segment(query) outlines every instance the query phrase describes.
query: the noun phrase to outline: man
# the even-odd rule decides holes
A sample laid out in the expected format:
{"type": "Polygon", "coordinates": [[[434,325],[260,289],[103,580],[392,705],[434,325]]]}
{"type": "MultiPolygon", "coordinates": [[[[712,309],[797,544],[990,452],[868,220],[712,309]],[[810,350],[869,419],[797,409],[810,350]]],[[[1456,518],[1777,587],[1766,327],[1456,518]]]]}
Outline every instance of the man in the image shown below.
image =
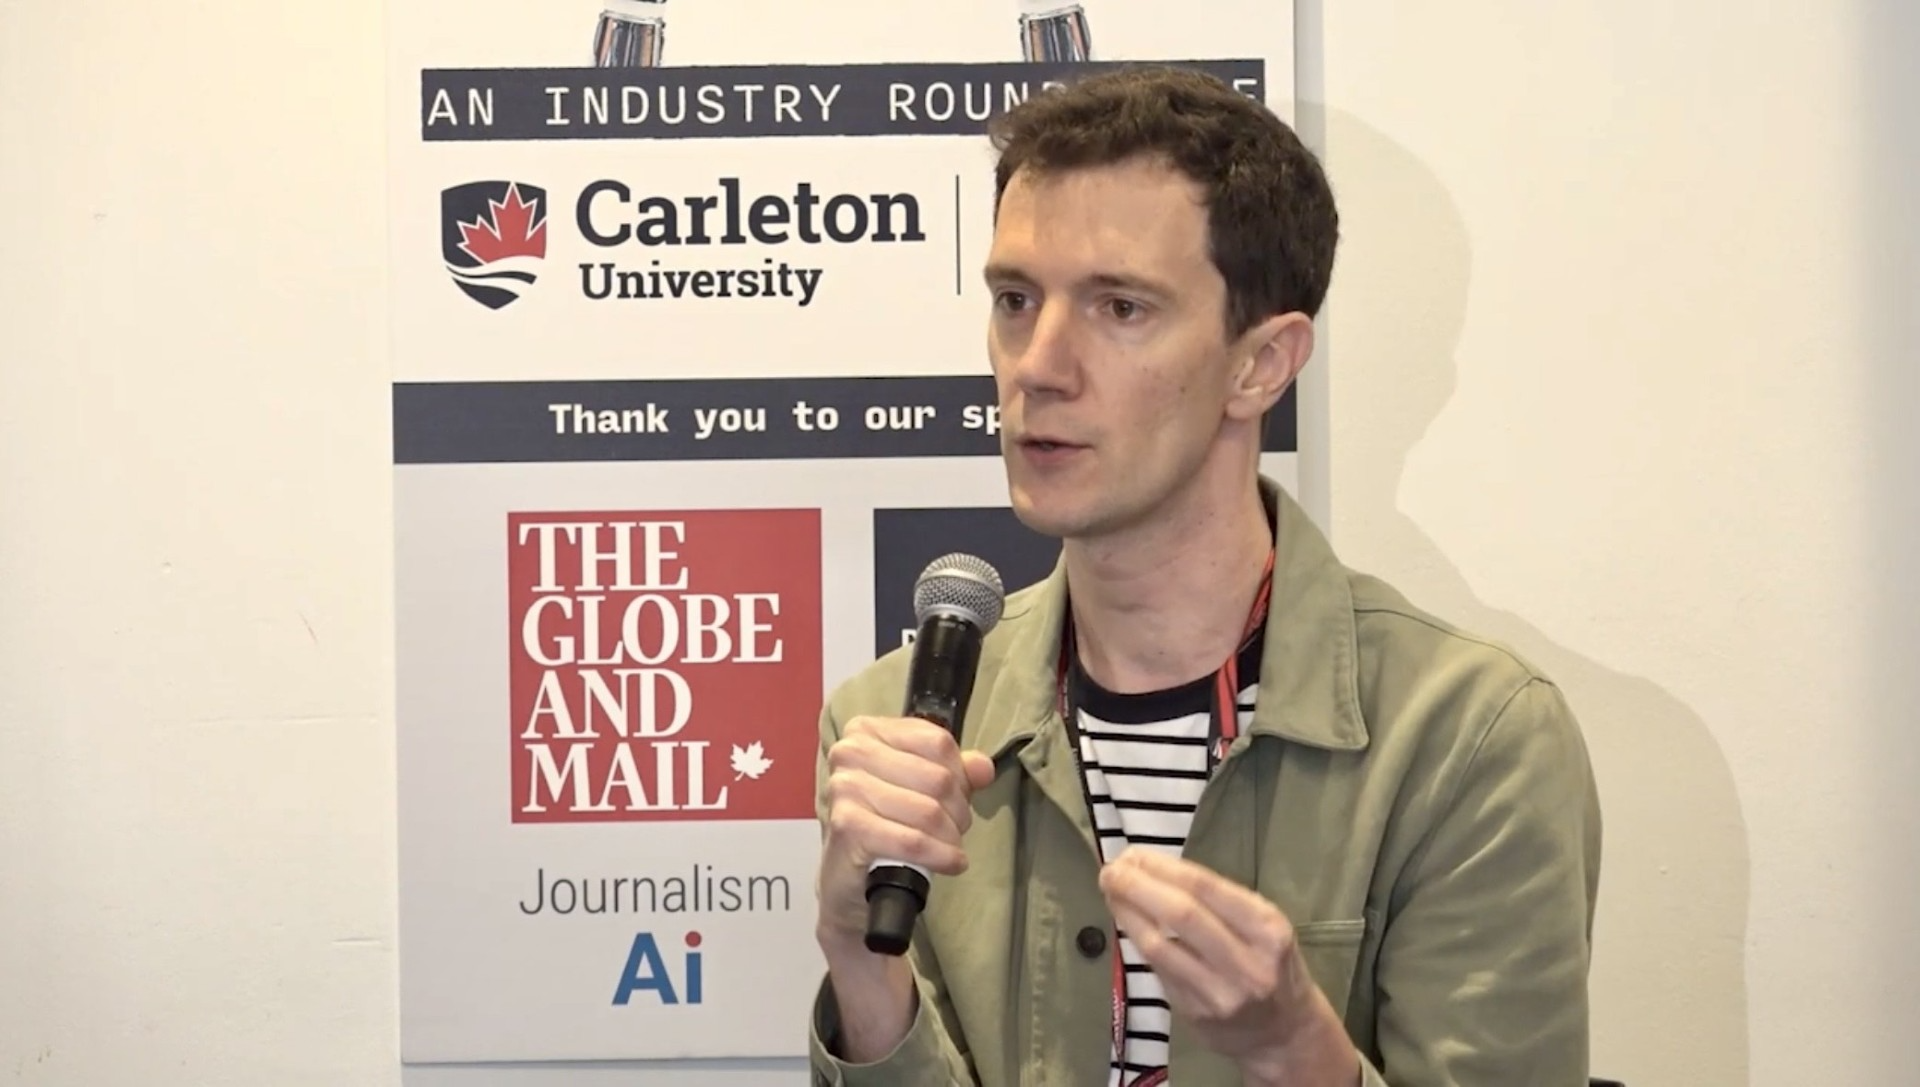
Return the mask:
{"type": "Polygon", "coordinates": [[[1600,850],[1599,806],[1582,736],[1558,689],[1519,658],[1424,614],[1382,582],[1343,567],[1297,505],[1257,471],[1264,418],[1306,363],[1334,259],[1337,214],[1320,166],[1276,116],[1216,81],[1179,69],[1136,68],[1037,96],[996,123],[999,192],[986,274],[993,298],[987,346],[1002,409],[1003,455],[1012,505],[1025,524],[1064,541],[1053,575],[1013,595],[986,645],[962,735],[898,716],[909,650],[894,651],[835,690],[823,712],[818,939],[829,971],[812,1014],[814,1082],[853,1085],[1213,1085],[1511,1087],[1585,1084],[1588,1054],[1587,970],[1600,850]],[[909,956],[894,959],[865,949],[865,870],[878,857],[916,861],[936,874],[909,956]]]}

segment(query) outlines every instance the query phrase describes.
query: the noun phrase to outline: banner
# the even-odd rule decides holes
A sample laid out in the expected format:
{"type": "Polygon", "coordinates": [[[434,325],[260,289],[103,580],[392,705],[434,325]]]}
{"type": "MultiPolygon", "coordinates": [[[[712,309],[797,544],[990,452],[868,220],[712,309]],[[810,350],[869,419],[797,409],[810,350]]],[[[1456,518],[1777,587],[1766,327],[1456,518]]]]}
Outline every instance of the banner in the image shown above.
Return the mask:
{"type": "MultiPolygon", "coordinates": [[[[803,1056],[808,1008],[823,969],[813,944],[816,716],[831,686],[907,638],[913,577],[938,554],[967,550],[993,561],[1012,589],[1045,575],[1059,549],[1011,516],[998,451],[998,408],[984,350],[987,299],[978,275],[991,236],[992,162],[983,123],[1012,104],[1115,62],[1164,59],[1206,68],[1290,118],[1293,13],[1286,3],[1089,0],[1084,3],[777,3],[740,0],[395,0],[391,7],[391,247],[402,1059],[411,1063],[803,1056]]],[[[1290,487],[1296,478],[1293,399],[1274,412],[1264,469],[1290,487]]]]}

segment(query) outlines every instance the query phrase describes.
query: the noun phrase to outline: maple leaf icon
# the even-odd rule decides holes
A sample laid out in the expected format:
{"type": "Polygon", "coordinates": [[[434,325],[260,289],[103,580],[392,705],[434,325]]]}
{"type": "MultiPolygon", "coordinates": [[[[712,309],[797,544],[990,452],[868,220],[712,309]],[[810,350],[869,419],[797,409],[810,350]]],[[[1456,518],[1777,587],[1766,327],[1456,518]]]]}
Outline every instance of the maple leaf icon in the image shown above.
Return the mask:
{"type": "Polygon", "coordinates": [[[539,207],[539,197],[529,203],[522,198],[518,185],[509,184],[505,201],[488,200],[488,213],[469,222],[456,222],[463,238],[460,248],[483,264],[518,256],[544,257],[546,249],[546,221],[539,207]]]}
{"type": "Polygon", "coordinates": [[[744,748],[732,744],[730,762],[732,767],[736,772],[736,782],[743,776],[758,780],[773,763],[764,756],[762,744],[756,740],[744,748]]]}

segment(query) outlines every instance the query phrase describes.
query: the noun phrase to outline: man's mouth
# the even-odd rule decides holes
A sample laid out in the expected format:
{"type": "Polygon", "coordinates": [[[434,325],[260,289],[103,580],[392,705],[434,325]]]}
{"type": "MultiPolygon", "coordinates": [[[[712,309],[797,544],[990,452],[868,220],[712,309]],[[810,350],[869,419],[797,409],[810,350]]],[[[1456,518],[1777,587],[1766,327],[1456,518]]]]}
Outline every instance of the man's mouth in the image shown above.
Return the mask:
{"type": "Polygon", "coordinates": [[[1063,448],[1076,448],[1075,444],[1056,439],[1039,437],[1029,437],[1021,440],[1023,445],[1043,451],[1050,451],[1063,448]]]}

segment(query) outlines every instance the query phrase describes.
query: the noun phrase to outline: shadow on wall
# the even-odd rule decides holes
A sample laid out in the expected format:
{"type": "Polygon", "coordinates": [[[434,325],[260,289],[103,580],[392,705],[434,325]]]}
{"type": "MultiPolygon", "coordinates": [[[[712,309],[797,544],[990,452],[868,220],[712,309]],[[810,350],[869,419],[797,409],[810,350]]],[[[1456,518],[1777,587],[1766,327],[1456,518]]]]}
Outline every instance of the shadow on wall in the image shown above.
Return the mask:
{"type": "MultiPolygon", "coordinates": [[[[1345,561],[1387,578],[1421,606],[1466,629],[1505,642],[1562,685],[1582,723],[1600,785],[1605,833],[1593,983],[1594,1073],[1638,1087],[1667,1083],[1722,1087],[1749,1082],[1744,946],[1750,885],[1748,837],[1729,765],[1702,718],[1651,681],[1619,672],[1556,642],[1524,618],[1483,603],[1448,557],[1396,504],[1406,460],[1455,391],[1456,355],[1471,276],[1471,249],[1464,224],[1443,183],[1407,150],[1353,116],[1327,111],[1328,165],[1341,207],[1344,239],[1330,311],[1329,378],[1338,405],[1342,388],[1359,389],[1334,417],[1333,531],[1345,561]]],[[[1517,536],[1524,538],[1526,510],[1491,509],[1486,516],[1512,519],[1517,536]]]]}
{"type": "Polygon", "coordinates": [[[1856,801],[1870,805],[1877,841],[1854,846],[1884,859],[1872,891],[1879,908],[1867,917],[1865,942],[1879,950],[1870,975],[1839,979],[1879,1015],[1861,1034],[1875,1039],[1878,1052],[1859,1064],[1862,1069],[1911,1068],[1915,1009],[1920,1006],[1920,938],[1914,934],[1913,905],[1920,897],[1920,801],[1915,797],[1920,774],[1920,470],[1920,430],[1913,417],[1920,402],[1920,222],[1914,179],[1920,176],[1920,128],[1913,105],[1920,100],[1920,4],[1857,4],[1867,55],[1862,66],[1867,85],[1861,117],[1835,121],[1864,125],[1872,159],[1861,173],[1865,183],[1857,217],[1864,234],[1855,244],[1866,257],[1872,289],[1863,292],[1860,317],[1871,362],[1871,465],[1869,522],[1862,530],[1870,544],[1867,560],[1876,601],[1871,640],[1878,649],[1871,664],[1873,713],[1885,732],[1873,737],[1875,792],[1856,801]]]}

